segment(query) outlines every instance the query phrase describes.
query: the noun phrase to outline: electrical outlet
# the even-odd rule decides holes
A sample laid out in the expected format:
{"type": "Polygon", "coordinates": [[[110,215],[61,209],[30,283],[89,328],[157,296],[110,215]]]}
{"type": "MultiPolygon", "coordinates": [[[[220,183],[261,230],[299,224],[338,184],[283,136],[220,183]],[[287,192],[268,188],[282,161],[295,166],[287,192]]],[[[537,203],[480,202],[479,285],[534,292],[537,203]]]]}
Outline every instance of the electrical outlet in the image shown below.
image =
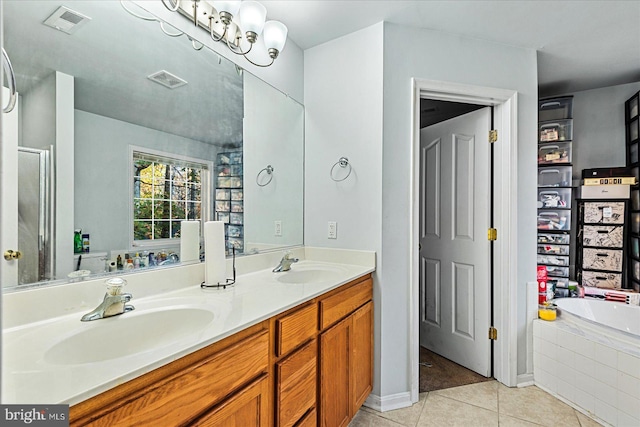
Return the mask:
{"type": "Polygon", "coordinates": [[[331,239],[337,239],[337,222],[333,221],[329,221],[328,224],[328,238],[331,239]]]}
{"type": "Polygon", "coordinates": [[[282,222],[283,221],[277,220],[275,221],[274,222],[274,235],[280,237],[282,236],[282,222]]]}

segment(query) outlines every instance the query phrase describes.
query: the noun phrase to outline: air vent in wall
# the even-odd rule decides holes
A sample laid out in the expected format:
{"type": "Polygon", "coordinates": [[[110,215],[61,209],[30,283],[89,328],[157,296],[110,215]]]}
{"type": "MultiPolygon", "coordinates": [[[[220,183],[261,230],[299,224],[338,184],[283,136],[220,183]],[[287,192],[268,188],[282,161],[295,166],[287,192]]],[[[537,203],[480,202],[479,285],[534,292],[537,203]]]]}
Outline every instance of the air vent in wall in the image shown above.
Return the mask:
{"type": "Polygon", "coordinates": [[[188,83],[184,80],[164,70],[162,70],[148,76],[149,79],[170,89],[174,89],[187,84],[188,83]]]}
{"type": "Polygon", "coordinates": [[[92,19],[91,18],[78,12],[72,10],[61,5],[55,12],[46,19],[43,23],[48,26],[71,35],[82,25],[92,19]]]}

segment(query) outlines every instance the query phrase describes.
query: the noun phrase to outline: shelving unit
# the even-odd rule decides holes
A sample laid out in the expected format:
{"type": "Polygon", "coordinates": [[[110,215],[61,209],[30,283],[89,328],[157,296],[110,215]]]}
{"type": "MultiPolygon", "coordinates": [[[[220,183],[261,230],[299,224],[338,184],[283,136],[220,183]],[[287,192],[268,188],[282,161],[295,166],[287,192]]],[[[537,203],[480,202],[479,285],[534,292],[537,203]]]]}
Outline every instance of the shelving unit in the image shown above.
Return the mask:
{"type": "Polygon", "coordinates": [[[243,201],[244,197],[243,190],[243,158],[241,151],[217,153],[216,166],[215,213],[216,220],[221,221],[225,223],[225,245],[227,255],[231,254],[233,247],[237,253],[244,253],[244,206],[243,201]]]}
{"type": "Polygon", "coordinates": [[[624,289],[626,282],[625,273],[625,242],[627,224],[628,200],[624,199],[590,199],[578,201],[578,221],[577,280],[584,286],[612,289],[624,289]]]}
{"type": "Polygon", "coordinates": [[[573,97],[560,97],[540,100],[538,112],[539,123],[538,142],[538,198],[537,227],[538,231],[537,244],[537,264],[546,266],[550,281],[555,281],[556,286],[567,287],[570,274],[570,248],[572,185],[573,103],[573,97]]]}
{"type": "MultiPolygon", "coordinates": [[[[630,229],[628,235],[628,250],[627,254],[629,260],[627,269],[628,287],[640,292],[640,184],[636,184],[631,187],[630,218],[630,229]]],[[[639,160],[640,138],[640,92],[638,92],[625,102],[626,164],[631,169],[632,175],[636,177],[636,182],[640,182],[640,164],[639,160]]]]}

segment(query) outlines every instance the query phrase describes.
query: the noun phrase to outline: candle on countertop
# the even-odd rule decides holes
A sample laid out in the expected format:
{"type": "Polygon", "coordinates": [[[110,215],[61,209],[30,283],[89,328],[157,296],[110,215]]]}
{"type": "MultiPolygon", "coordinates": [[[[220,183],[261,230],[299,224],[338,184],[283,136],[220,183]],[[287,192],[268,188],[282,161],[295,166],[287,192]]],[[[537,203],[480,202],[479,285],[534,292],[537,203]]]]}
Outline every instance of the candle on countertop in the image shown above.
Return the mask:
{"type": "Polygon", "coordinates": [[[205,265],[205,284],[214,285],[218,283],[224,283],[226,279],[225,236],[224,231],[224,223],[221,221],[209,221],[204,224],[205,265]]]}
{"type": "Polygon", "coordinates": [[[180,242],[180,258],[182,262],[199,261],[200,243],[200,221],[181,221],[180,242]]]}

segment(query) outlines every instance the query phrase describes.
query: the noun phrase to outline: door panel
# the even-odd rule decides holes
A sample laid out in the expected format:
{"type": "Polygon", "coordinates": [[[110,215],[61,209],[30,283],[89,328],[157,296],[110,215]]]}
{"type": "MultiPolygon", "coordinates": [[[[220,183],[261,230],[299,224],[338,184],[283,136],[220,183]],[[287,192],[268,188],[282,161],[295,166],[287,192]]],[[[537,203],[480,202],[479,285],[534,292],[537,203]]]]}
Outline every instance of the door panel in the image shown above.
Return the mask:
{"type": "Polygon", "coordinates": [[[487,332],[490,325],[490,244],[485,235],[490,223],[489,199],[490,183],[488,131],[490,126],[490,109],[487,107],[421,130],[420,225],[420,277],[421,305],[420,344],[425,347],[455,362],[486,376],[490,374],[490,355],[491,347],[487,332]]]}
{"type": "MultiPolygon", "coordinates": [[[[0,141],[0,187],[3,191],[0,191],[0,252],[4,253],[7,250],[18,250],[18,195],[17,191],[18,171],[18,125],[19,97],[14,108],[10,113],[2,113],[2,137],[0,141]]],[[[7,261],[1,258],[0,277],[0,286],[5,287],[16,286],[18,282],[18,264],[16,260],[7,261]]],[[[5,103],[9,96],[9,90],[3,86],[2,98],[5,103]]]]}

